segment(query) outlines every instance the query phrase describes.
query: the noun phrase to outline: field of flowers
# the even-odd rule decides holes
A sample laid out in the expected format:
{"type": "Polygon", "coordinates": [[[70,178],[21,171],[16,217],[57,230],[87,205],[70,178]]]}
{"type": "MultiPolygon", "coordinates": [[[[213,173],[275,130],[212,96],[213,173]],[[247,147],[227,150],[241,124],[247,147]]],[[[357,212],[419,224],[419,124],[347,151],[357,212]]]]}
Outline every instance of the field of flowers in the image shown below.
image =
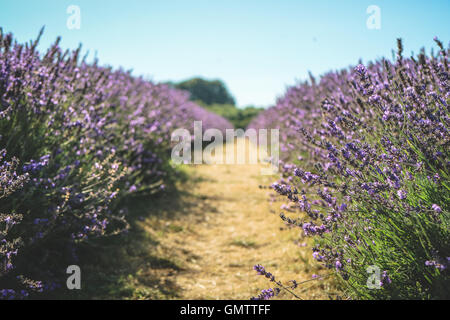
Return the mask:
{"type": "MultiPolygon", "coordinates": [[[[450,148],[450,91],[448,57],[450,50],[435,38],[438,50],[429,54],[423,50],[415,57],[404,57],[401,39],[395,61],[382,60],[323,75],[289,88],[275,106],[260,113],[248,126],[257,129],[280,129],[281,177],[271,188],[291,203],[280,216],[283,221],[315,240],[311,255],[327,269],[331,278],[337,278],[343,297],[353,299],[450,299],[450,148]]],[[[67,266],[77,264],[80,245],[92,240],[126,233],[130,228],[128,205],[139,195],[150,201],[172,187],[184,174],[171,161],[171,133],[178,128],[192,129],[194,120],[203,120],[203,129],[216,128],[223,130],[234,127],[230,122],[190,101],[188,93],[164,84],[157,84],[123,70],[102,66],[81,56],[81,49],[62,51],[58,39],[45,53],[37,50],[42,31],[36,41],[21,44],[0,29],[0,299],[38,298],[65,286],[67,266]]],[[[256,299],[268,299],[285,290],[294,295],[299,282],[284,285],[261,265],[255,265],[256,272],[271,281],[273,287],[262,292],[256,299]]],[[[203,204],[222,203],[207,193],[198,198],[203,204]]],[[[222,175],[230,178],[233,174],[228,168],[222,175]]],[[[201,211],[202,203],[196,204],[201,211]]]]}
{"type": "Polygon", "coordinates": [[[45,53],[38,53],[37,48],[39,40],[24,44],[17,43],[11,34],[5,34],[0,30],[0,299],[25,298],[62,286],[58,280],[65,276],[65,268],[76,260],[76,247],[78,243],[97,237],[116,234],[127,230],[126,210],[120,206],[121,200],[132,194],[153,194],[163,191],[166,184],[177,178],[177,171],[170,164],[170,133],[178,127],[191,128],[194,120],[203,120],[203,128],[212,127],[222,129],[233,127],[228,121],[190,102],[186,93],[133,76],[130,72],[99,66],[97,62],[88,63],[80,55],[81,50],[62,51],[58,40],[45,53]]]}
{"type": "MultiPolygon", "coordinates": [[[[395,62],[380,60],[369,64],[326,74],[317,80],[311,76],[310,80],[290,88],[275,106],[260,114],[249,126],[255,128],[280,128],[283,176],[272,188],[288,199],[298,210],[298,216],[283,212],[280,217],[288,223],[299,227],[305,235],[314,237],[313,256],[339,278],[346,296],[355,299],[450,299],[450,191],[449,160],[450,92],[448,61],[449,50],[436,38],[438,53],[427,55],[424,50],[416,57],[404,58],[402,41],[398,39],[398,51],[395,62]],[[368,279],[379,270],[379,277],[368,285],[368,279]]],[[[268,299],[281,290],[279,286],[262,292],[258,299],[268,299]]],[[[254,270],[276,283],[275,277],[258,264],[254,270]]]]}

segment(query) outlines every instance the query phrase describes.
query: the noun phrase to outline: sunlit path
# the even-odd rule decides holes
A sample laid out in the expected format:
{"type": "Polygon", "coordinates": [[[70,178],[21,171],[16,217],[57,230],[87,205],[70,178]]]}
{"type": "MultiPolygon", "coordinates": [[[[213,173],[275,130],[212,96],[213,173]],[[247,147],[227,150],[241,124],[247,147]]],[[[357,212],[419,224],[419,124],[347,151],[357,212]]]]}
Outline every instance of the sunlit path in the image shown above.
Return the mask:
{"type": "MultiPolygon", "coordinates": [[[[311,279],[312,269],[310,262],[311,250],[307,248],[298,246],[298,230],[279,230],[284,226],[278,215],[280,203],[270,204],[267,189],[258,188],[263,184],[267,185],[274,178],[260,175],[261,165],[246,165],[201,165],[189,168],[190,173],[196,176],[197,182],[190,191],[193,197],[187,201],[200,201],[195,205],[189,206],[191,212],[175,220],[156,218],[147,223],[153,226],[152,230],[159,230],[161,225],[170,225],[163,234],[151,231],[160,241],[157,250],[170,259],[180,263],[183,270],[164,275],[167,281],[172,283],[178,288],[179,298],[190,299],[247,299],[258,294],[260,290],[270,287],[272,283],[255,274],[253,265],[260,263],[281,279],[287,281],[291,279],[302,280],[311,279]]],[[[316,284],[314,289],[303,294],[310,298],[325,298],[316,284]]],[[[292,298],[288,295],[280,295],[285,298],[292,298]]]]}

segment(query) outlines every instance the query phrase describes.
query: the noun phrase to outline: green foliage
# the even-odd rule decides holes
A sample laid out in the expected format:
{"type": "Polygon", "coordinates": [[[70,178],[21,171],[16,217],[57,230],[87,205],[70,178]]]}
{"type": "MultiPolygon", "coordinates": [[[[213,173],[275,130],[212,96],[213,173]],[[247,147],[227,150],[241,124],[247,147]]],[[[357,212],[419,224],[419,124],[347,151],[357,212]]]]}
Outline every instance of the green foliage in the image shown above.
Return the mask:
{"type": "Polygon", "coordinates": [[[207,109],[229,120],[233,124],[236,129],[245,129],[253,118],[257,116],[263,109],[251,106],[241,109],[233,105],[227,104],[214,104],[209,106],[207,105],[203,106],[207,109]]]}
{"type": "MultiPolygon", "coordinates": [[[[447,270],[443,270],[424,264],[424,261],[435,261],[437,253],[449,257],[450,240],[448,206],[442,207],[443,214],[439,215],[431,210],[424,211],[414,210],[409,212],[401,206],[397,208],[390,208],[377,205],[371,208],[365,201],[358,201],[354,203],[358,211],[357,215],[348,213],[348,222],[352,227],[353,236],[346,240],[343,230],[337,229],[326,235],[319,241],[326,245],[332,243],[336,246],[346,248],[345,260],[349,260],[344,276],[350,279],[346,282],[351,298],[368,299],[448,299],[449,289],[450,284],[447,270]],[[388,272],[391,282],[385,285],[382,290],[369,289],[366,284],[368,276],[366,266],[375,265],[388,272]]],[[[425,176],[411,171],[413,178],[404,188],[409,191],[405,206],[431,208],[434,203],[449,203],[448,190],[438,185],[425,176]]],[[[383,182],[381,177],[375,177],[374,181],[383,182]]],[[[386,193],[386,199],[390,196],[386,193]]],[[[448,178],[443,175],[442,179],[448,178]]]]}
{"type": "Polygon", "coordinates": [[[167,85],[182,90],[188,91],[190,94],[190,100],[195,102],[206,109],[215,113],[229,120],[233,124],[236,129],[240,128],[245,129],[253,118],[257,116],[263,109],[252,106],[248,106],[242,109],[237,107],[234,99],[227,89],[224,83],[220,80],[207,80],[200,78],[193,78],[178,83],[170,82],[166,82],[167,85]]]}
{"type": "Polygon", "coordinates": [[[220,80],[207,80],[200,78],[195,78],[187,80],[174,84],[175,88],[188,91],[190,94],[190,99],[193,101],[200,101],[204,104],[208,105],[217,104],[226,104],[235,105],[235,101],[231,94],[228,91],[224,83],[220,80]]]}

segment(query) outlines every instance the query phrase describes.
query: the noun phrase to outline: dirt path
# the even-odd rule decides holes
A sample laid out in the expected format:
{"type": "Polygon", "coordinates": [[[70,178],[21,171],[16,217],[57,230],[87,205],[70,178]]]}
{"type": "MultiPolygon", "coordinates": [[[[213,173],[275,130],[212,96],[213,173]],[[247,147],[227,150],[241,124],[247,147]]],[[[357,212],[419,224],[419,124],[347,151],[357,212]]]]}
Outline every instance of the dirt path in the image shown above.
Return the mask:
{"type": "MultiPolygon", "coordinates": [[[[299,281],[311,279],[312,274],[318,272],[317,267],[311,260],[311,248],[300,245],[305,241],[299,238],[299,229],[286,229],[279,216],[281,202],[270,202],[268,196],[269,190],[259,188],[260,185],[268,185],[275,178],[260,175],[260,165],[200,165],[188,167],[188,174],[196,179],[184,183],[181,187],[186,189],[182,207],[175,209],[183,213],[173,212],[169,203],[165,214],[150,218],[143,222],[145,229],[159,242],[156,248],[158,255],[176,263],[181,269],[168,271],[163,268],[158,270],[160,281],[173,284],[178,293],[177,298],[188,299],[247,299],[258,294],[260,290],[271,287],[271,283],[253,271],[254,264],[261,264],[281,280],[286,281],[293,279],[299,281]]],[[[323,293],[323,284],[315,282],[296,290],[303,298],[326,298],[323,293]]],[[[290,299],[291,295],[281,294],[279,298],[290,299]]]]}

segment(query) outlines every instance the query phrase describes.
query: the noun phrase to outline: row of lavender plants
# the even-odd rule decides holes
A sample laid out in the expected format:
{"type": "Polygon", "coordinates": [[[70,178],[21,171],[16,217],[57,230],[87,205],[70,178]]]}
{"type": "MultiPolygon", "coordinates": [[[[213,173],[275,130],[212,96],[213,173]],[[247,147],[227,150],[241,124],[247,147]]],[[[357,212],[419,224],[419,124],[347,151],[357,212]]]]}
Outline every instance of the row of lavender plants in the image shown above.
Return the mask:
{"type": "MultiPolygon", "coordinates": [[[[272,186],[277,193],[287,198],[301,213],[296,216],[281,212],[281,218],[288,223],[299,227],[304,235],[314,237],[313,257],[340,279],[345,296],[356,299],[435,299],[450,298],[450,231],[449,227],[450,197],[449,157],[450,95],[448,61],[449,50],[435,37],[439,51],[428,54],[423,50],[416,56],[404,58],[402,42],[398,39],[398,53],[393,62],[383,59],[375,62],[325,74],[318,81],[311,76],[310,80],[288,89],[287,93],[272,107],[255,119],[250,126],[254,128],[280,128],[283,177],[272,186]]],[[[264,299],[272,297],[280,290],[280,286],[265,291],[257,298],[264,299]]],[[[255,270],[278,284],[259,264],[255,270]]]]}
{"type": "Polygon", "coordinates": [[[27,298],[62,285],[57,280],[64,274],[68,265],[76,261],[75,244],[91,238],[110,235],[126,230],[128,224],[118,205],[120,199],[134,193],[153,194],[162,190],[166,182],[176,174],[170,163],[170,134],[177,127],[192,128],[194,120],[202,120],[204,128],[212,127],[224,129],[233,127],[226,120],[201,108],[189,101],[186,93],[133,76],[128,72],[99,66],[97,62],[89,63],[80,57],[80,49],[63,51],[59,45],[59,39],[44,53],[39,53],[37,47],[42,30],[37,40],[24,44],[17,43],[11,34],[5,34],[0,30],[0,299],[27,298]]]}

